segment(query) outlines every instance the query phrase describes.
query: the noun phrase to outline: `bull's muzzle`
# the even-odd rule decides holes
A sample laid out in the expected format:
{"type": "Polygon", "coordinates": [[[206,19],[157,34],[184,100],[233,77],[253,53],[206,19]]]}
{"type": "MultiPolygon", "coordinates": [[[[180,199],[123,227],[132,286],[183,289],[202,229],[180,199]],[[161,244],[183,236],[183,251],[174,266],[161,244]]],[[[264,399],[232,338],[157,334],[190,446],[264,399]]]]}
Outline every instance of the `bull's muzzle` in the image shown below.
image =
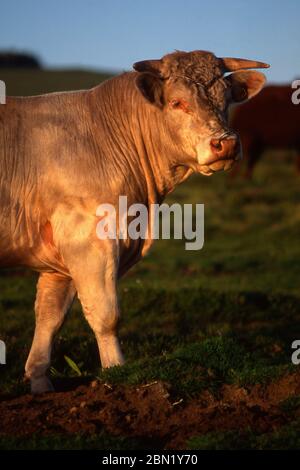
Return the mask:
{"type": "Polygon", "coordinates": [[[226,158],[235,160],[240,158],[240,142],[238,136],[234,134],[231,135],[224,138],[215,138],[211,139],[210,144],[212,152],[216,159],[222,158],[226,158]]]}
{"type": "Polygon", "coordinates": [[[241,147],[239,137],[235,134],[226,134],[226,136],[219,138],[212,138],[210,142],[210,146],[212,154],[211,160],[208,164],[209,168],[214,171],[218,171],[222,169],[226,170],[231,168],[235,162],[241,158],[241,147]]]}

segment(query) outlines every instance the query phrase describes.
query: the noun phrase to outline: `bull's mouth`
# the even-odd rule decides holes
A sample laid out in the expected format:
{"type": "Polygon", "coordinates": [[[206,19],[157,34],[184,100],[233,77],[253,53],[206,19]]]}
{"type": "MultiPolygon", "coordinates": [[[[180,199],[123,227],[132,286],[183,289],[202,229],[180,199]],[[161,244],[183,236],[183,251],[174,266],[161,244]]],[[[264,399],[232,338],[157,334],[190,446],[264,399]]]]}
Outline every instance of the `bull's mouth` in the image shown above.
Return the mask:
{"type": "Polygon", "coordinates": [[[217,159],[207,165],[213,172],[222,171],[226,171],[232,168],[236,160],[235,158],[223,158],[221,159],[217,159]]]}
{"type": "Polygon", "coordinates": [[[231,169],[236,162],[240,159],[238,155],[237,157],[233,158],[220,158],[212,161],[200,166],[199,171],[203,174],[209,176],[216,172],[223,171],[227,171],[231,169]]]}

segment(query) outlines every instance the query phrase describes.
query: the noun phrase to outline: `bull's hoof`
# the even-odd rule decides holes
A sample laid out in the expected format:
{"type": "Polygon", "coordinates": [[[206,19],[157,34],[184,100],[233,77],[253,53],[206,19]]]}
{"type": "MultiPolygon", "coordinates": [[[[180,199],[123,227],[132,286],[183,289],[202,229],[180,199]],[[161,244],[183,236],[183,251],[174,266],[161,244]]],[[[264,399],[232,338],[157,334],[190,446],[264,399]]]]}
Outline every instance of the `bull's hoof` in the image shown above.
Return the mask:
{"type": "Polygon", "coordinates": [[[48,392],[54,392],[54,389],[52,384],[50,380],[46,377],[39,377],[41,378],[31,379],[31,393],[35,395],[48,392]]]}

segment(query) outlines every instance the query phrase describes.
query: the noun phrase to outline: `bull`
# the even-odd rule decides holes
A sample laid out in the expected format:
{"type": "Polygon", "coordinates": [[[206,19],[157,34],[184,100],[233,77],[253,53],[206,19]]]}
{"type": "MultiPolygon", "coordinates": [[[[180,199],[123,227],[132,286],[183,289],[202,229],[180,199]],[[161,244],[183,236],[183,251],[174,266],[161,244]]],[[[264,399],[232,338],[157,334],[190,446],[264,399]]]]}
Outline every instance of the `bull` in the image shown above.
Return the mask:
{"type": "Polygon", "coordinates": [[[8,97],[6,105],[0,106],[0,192],[1,210],[0,267],[25,266],[39,272],[35,305],[36,325],[32,346],[25,367],[25,377],[30,380],[32,393],[39,393],[52,390],[52,385],[47,376],[53,339],[62,324],[76,294],[80,300],[85,317],[95,334],[103,368],[123,364],[123,358],[116,332],[119,315],[117,292],[117,280],[148,251],[152,243],[152,239],[99,239],[96,234],[97,208],[101,203],[108,203],[116,206],[119,195],[126,195],[130,204],[139,202],[147,207],[159,202],[193,172],[210,175],[217,171],[230,169],[240,157],[240,144],[237,134],[228,128],[228,109],[230,104],[245,101],[259,92],[264,85],[265,77],[261,72],[243,69],[266,68],[267,64],[251,60],[232,58],[219,58],[207,51],[181,52],[177,51],[157,60],[146,60],[135,63],[132,71],[113,78],[89,90],[48,94],[32,97],[8,97]]]}
{"type": "MultiPolygon", "coordinates": [[[[255,99],[248,102],[243,106],[236,109],[232,116],[230,123],[231,127],[239,134],[241,140],[246,167],[245,176],[250,179],[253,175],[253,171],[266,149],[292,149],[297,152],[296,161],[297,172],[300,172],[300,143],[299,122],[300,114],[299,105],[292,103],[292,88],[289,86],[283,86],[274,85],[265,87],[262,91],[255,99]]],[[[234,174],[236,174],[240,164],[235,166],[234,174]]]]}

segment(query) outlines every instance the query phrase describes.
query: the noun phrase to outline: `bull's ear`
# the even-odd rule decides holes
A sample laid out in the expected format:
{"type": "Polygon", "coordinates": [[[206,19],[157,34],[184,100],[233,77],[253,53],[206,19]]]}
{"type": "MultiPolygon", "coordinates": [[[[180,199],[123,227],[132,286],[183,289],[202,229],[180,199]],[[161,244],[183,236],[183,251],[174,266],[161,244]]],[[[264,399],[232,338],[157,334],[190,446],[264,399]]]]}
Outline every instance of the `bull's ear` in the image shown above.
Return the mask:
{"type": "Polygon", "coordinates": [[[133,66],[134,69],[139,72],[148,72],[161,77],[161,72],[162,62],[159,58],[159,60],[145,60],[134,63],[133,66]]]}
{"type": "Polygon", "coordinates": [[[148,73],[138,73],[136,80],[136,85],[139,90],[142,94],[150,103],[162,108],[164,103],[163,86],[163,81],[155,75],[148,73]]]}
{"type": "Polygon", "coordinates": [[[239,103],[247,100],[251,98],[260,92],[266,82],[266,78],[264,74],[260,72],[254,71],[242,71],[234,73],[225,78],[230,83],[231,91],[232,101],[239,103]]]}

